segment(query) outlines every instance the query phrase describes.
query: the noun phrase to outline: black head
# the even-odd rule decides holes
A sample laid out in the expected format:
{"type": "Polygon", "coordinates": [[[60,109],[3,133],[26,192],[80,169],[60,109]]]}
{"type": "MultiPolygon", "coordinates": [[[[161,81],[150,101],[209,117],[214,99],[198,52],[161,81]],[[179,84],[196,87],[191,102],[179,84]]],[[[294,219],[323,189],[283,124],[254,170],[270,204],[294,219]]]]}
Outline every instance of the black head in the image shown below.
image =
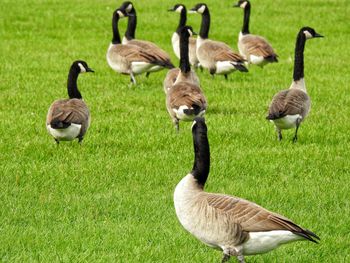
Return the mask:
{"type": "Polygon", "coordinates": [[[203,133],[207,133],[207,127],[205,122],[205,118],[203,117],[196,117],[194,120],[193,124],[192,125],[192,133],[196,133],[200,132],[203,133]]]}
{"type": "Polygon", "coordinates": [[[244,9],[245,8],[250,5],[250,2],[247,0],[239,0],[235,5],[234,3],[234,7],[239,7],[244,9]]]}
{"type": "Polygon", "coordinates": [[[184,9],[186,12],[186,8],[185,5],[181,4],[177,4],[172,8],[168,9],[168,11],[172,12],[176,12],[181,13],[184,9]]]}
{"type": "Polygon", "coordinates": [[[203,14],[207,9],[208,11],[208,8],[206,4],[204,3],[199,3],[194,6],[194,7],[190,9],[190,13],[198,13],[203,14]]]}
{"type": "Polygon", "coordinates": [[[321,35],[316,32],[313,28],[309,27],[304,27],[300,29],[300,33],[303,33],[305,35],[306,39],[316,38],[325,37],[321,35]]]}
{"type": "Polygon", "coordinates": [[[118,8],[127,12],[125,13],[131,14],[135,14],[135,10],[132,2],[128,1],[124,1],[126,2],[123,2],[121,6],[118,8]]]}
{"type": "Polygon", "coordinates": [[[75,61],[74,61],[71,67],[71,68],[75,68],[78,72],[82,73],[89,72],[93,72],[95,71],[90,68],[89,67],[85,61],[81,60],[77,60],[75,61]]]}
{"type": "Polygon", "coordinates": [[[177,30],[177,33],[180,35],[188,38],[194,35],[198,35],[192,30],[194,29],[190,26],[185,26],[181,27],[181,28],[177,30]]]}
{"type": "Polygon", "coordinates": [[[113,14],[114,17],[120,19],[118,18],[122,18],[125,17],[130,16],[126,11],[126,10],[119,8],[115,10],[113,14]]]}

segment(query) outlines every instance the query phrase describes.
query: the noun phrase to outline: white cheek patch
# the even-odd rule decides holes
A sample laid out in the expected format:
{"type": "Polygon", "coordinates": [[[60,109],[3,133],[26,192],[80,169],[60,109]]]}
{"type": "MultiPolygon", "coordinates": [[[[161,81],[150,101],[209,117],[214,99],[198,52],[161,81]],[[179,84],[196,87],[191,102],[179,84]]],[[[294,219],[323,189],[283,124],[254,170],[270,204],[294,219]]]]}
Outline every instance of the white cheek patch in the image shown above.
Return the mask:
{"type": "Polygon", "coordinates": [[[246,1],[244,2],[239,6],[244,9],[246,7],[247,3],[246,1]]]}
{"type": "Polygon", "coordinates": [[[174,11],[180,13],[181,13],[183,9],[183,6],[181,6],[177,7],[178,8],[174,11]]]}
{"type": "Polygon", "coordinates": [[[129,4],[126,9],[127,12],[130,12],[131,11],[133,6],[131,5],[133,4],[129,4]]]}
{"type": "Polygon", "coordinates": [[[189,35],[192,36],[193,36],[193,34],[191,30],[189,29],[188,28],[189,35]]]}
{"type": "Polygon", "coordinates": [[[309,31],[306,30],[304,31],[303,32],[306,37],[306,39],[308,39],[313,38],[313,37],[309,31]]]}
{"type": "Polygon", "coordinates": [[[80,63],[78,63],[79,68],[80,66],[80,71],[81,73],[85,73],[86,71],[85,67],[80,63]]]}
{"type": "Polygon", "coordinates": [[[196,11],[199,13],[203,14],[206,8],[206,7],[207,6],[203,5],[196,11]]]}
{"type": "Polygon", "coordinates": [[[121,18],[124,17],[124,14],[120,11],[118,10],[117,12],[120,18],[121,16],[121,18]]]}

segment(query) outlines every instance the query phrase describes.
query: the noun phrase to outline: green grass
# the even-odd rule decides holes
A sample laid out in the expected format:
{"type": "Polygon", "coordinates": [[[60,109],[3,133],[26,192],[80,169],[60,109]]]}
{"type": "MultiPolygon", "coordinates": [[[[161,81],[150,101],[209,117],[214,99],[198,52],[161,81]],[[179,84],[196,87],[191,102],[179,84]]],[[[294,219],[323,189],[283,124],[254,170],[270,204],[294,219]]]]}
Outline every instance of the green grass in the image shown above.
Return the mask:
{"type": "MultiPolygon", "coordinates": [[[[129,89],[129,77],[116,74],[107,66],[105,54],[111,38],[111,13],[122,1],[3,0],[0,15],[1,60],[0,97],[0,262],[220,262],[221,253],[205,246],[188,234],[178,223],[173,207],[172,194],[177,182],[192,169],[193,155],[190,123],[180,123],[181,132],[177,135],[166,110],[162,82],[166,71],[153,74],[147,80],[143,75],[137,78],[141,85],[129,89]],[[74,59],[84,59],[97,73],[80,76],[78,85],[92,113],[92,124],[81,147],[77,142],[62,143],[58,148],[44,127],[47,109],[53,100],[66,96],[66,79],[70,65],[74,59]]],[[[349,262],[350,193],[349,189],[350,163],[349,158],[350,100],[348,64],[350,57],[349,4],[344,0],[274,0],[258,1],[252,0],[251,32],[263,35],[270,40],[280,57],[280,63],[266,66],[264,70],[252,66],[248,74],[233,73],[226,82],[220,75],[212,79],[207,72],[198,74],[210,106],[206,115],[212,159],[212,166],[206,190],[240,196],[286,216],[303,226],[312,230],[322,238],[319,245],[303,242],[286,245],[270,253],[247,258],[247,262],[349,262]],[[286,131],[282,142],[277,141],[273,126],[265,120],[268,104],[277,91],[289,87],[292,75],[292,61],[296,33],[304,24],[313,27],[326,38],[307,41],[305,53],[305,77],[312,104],[311,113],[301,127],[297,144],[292,144],[293,130],[286,131]]],[[[155,42],[170,53],[174,62],[178,63],[172,51],[170,39],[178,21],[178,14],[165,12],[175,1],[135,1],[139,19],[137,37],[155,42]]],[[[236,43],[242,20],[242,10],[231,8],[233,1],[208,1],[212,16],[211,37],[228,43],[236,49],[236,43]]],[[[189,15],[189,23],[199,32],[200,15],[189,15]]],[[[126,23],[124,19],[119,23],[123,33],[126,23]]],[[[187,7],[192,7],[196,1],[186,1],[187,7]]]]}

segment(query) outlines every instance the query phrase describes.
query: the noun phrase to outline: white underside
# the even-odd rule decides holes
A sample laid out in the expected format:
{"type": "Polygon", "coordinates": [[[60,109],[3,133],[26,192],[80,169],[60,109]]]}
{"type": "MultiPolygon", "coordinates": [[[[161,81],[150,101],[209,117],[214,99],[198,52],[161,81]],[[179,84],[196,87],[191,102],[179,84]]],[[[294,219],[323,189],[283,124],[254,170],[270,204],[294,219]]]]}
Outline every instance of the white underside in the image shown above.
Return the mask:
{"type": "Polygon", "coordinates": [[[267,63],[266,62],[266,61],[263,56],[260,56],[250,55],[250,59],[249,59],[251,64],[253,64],[262,66],[267,63]]]}
{"type": "Polygon", "coordinates": [[[216,74],[227,74],[231,72],[236,70],[236,69],[232,63],[234,62],[230,61],[220,61],[216,62],[216,74]]]}
{"type": "Polygon", "coordinates": [[[56,139],[60,141],[70,141],[76,139],[79,134],[81,129],[81,125],[72,123],[70,126],[65,129],[55,129],[51,128],[51,125],[47,125],[47,129],[50,134],[56,139]]]}
{"type": "Polygon", "coordinates": [[[279,129],[290,129],[296,127],[296,123],[298,119],[302,119],[302,116],[299,114],[295,114],[297,115],[287,115],[284,117],[279,119],[271,120],[279,129]]]}
{"type": "Polygon", "coordinates": [[[129,40],[124,36],[122,40],[122,44],[125,44],[123,45],[128,44],[129,40]]]}
{"type": "Polygon", "coordinates": [[[134,74],[141,74],[150,71],[151,68],[155,66],[151,64],[146,62],[132,62],[131,65],[131,69],[134,74]]]}
{"type": "Polygon", "coordinates": [[[151,66],[148,71],[149,72],[156,72],[161,70],[165,68],[162,67],[157,65],[153,65],[155,66],[151,66]]]}
{"type": "Polygon", "coordinates": [[[250,232],[249,236],[250,236],[249,240],[243,244],[243,255],[251,255],[265,253],[270,251],[274,249],[283,244],[304,239],[300,236],[296,235],[289,231],[283,230],[273,230],[275,231],[257,232],[250,232]]]}
{"type": "Polygon", "coordinates": [[[173,110],[176,116],[179,120],[186,121],[193,121],[195,117],[201,117],[205,114],[205,110],[201,111],[198,115],[188,115],[184,113],[184,110],[187,109],[194,109],[192,108],[187,107],[189,106],[183,105],[176,109],[174,108],[173,110]]]}

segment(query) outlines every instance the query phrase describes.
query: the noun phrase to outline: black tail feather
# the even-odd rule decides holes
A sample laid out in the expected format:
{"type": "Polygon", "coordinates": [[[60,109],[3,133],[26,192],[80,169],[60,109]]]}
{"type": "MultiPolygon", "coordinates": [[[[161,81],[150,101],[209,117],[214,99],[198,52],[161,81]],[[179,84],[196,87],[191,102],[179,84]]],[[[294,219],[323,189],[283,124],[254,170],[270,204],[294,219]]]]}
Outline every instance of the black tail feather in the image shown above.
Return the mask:
{"type": "Polygon", "coordinates": [[[201,112],[202,108],[197,105],[192,105],[192,109],[184,109],[183,112],[187,115],[197,115],[201,112]]]}
{"type": "Polygon", "coordinates": [[[242,64],[237,64],[231,63],[238,71],[243,72],[248,72],[248,69],[242,64]]]}
{"type": "Polygon", "coordinates": [[[295,234],[305,238],[306,239],[317,244],[320,239],[317,235],[309,230],[305,229],[304,228],[302,232],[292,232],[295,234]]]}
{"type": "Polygon", "coordinates": [[[58,119],[54,119],[50,122],[51,128],[56,129],[63,129],[67,128],[72,124],[67,122],[61,121],[58,119]]]}
{"type": "Polygon", "coordinates": [[[282,118],[286,116],[285,112],[280,112],[276,113],[269,113],[268,117],[267,115],[266,118],[268,120],[273,120],[282,118]]]}
{"type": "Polygon", "coordinates": [[[278,62],[278,58],[277,60],[278,55],[274,54],[275,55],[271,55],[263,58],[265,59],[265,60],[272,63],[274,62],[278,62]]]}

